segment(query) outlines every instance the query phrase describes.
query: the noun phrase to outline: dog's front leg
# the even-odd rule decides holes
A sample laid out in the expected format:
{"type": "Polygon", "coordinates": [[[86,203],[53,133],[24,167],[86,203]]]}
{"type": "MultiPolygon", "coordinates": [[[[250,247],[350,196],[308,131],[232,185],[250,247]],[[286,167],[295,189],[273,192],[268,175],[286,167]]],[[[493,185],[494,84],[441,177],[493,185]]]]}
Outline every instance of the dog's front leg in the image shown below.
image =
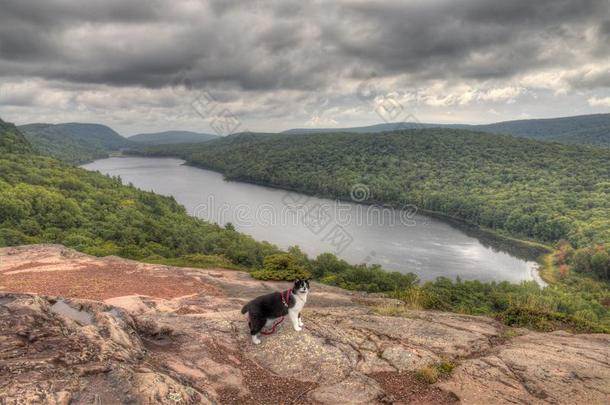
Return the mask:
{"type": "Polygon", "coordinates": [[[295,310],[289,309],[288,314],[292,323],[293,327],[295,331],[301,331],[301,327],[299,325],[298,312],[295,310]]]}
{"type": "Polygon", "coordinates": [[[298,323],[299,327],[301,327],[302,329],[303,325],[302,318],[300,311],[298,314],[298,323]]]}

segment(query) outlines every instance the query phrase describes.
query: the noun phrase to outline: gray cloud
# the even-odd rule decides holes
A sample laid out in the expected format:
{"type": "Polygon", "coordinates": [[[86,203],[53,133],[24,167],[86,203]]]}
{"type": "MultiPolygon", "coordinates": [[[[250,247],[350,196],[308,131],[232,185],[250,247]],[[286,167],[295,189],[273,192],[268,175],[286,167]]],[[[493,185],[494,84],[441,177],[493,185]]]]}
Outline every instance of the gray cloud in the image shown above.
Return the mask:
{"type": "MultiPolygon", "coordinates": [[[[245,7],[238,1],[215,1],[192,8],[195,14],[188,15],[188,2],[160,1],[129,1],[92,2],[48,0],[42,3],[28,0],[3,1],[0,17],[0,40],[4,71],[9,74],[24,73],[53,79],[121,85],[164,86],[168,83],[167,75],[190,69],[196,82],[232,81],[246,88],[309,87],[320,85],[319,72],[331,79],[354,64],[370,66],[382,74],[411,73],[432,77],[463,76],[473,78],[506,77],[527,69],[566,62],[573,54],[568,47],[547,53],[549,36],[570,44],[583,40],[579,36],[591,21],[608,14],[608,2],[603,0],[568,1],[546,0],[533,2],[521,0],[507,2],[474,0],[419,3],[387,2],[383,4],[364,2],[319,2],[309,6],[293,2],[255,2],[245,7]]],[[[606,35],[608,22],[601,22],[601,34],[606,35]]]]}
{"type": "MultiPolygon", "coordinates": [[[[300,99],[304,105],[316,104],[322,97],[339,115],[352,114],[356,104],[345,101],[360,81],[374,72],[380,86],[403,94],[425,85],[446,93],[438,95],[437,100],[466,100],[451,95],[452,87],[525,87],[549,89],[558,93],[578,89],[599,91],[610,86],[610,3],[606,0],[461,0],[434,0],[425,2],[340,0],[332,1],[259,0],[245,3],[237,0],[110,0],[102,2],[77,0],[3,0],[0,6],[0,82],[38,80],[36,85],[49,91],[64,92],[67,84],[93,91],[87,86],[97,86],[95,91],[110,94],[122,88],[151,89],[150,97],[168,98],[164,91],[179,75],[187,75],[195,89],[216,89],[222,102],[241,112],[249,101],[258,100],[271,116],[291,105],[296,122],[307,115],[295,100],[300,99]]],[[[5,106],[26,105],[27,97],[23,94],[0,98],[5,106]]]]}
{"type": "Polygon", "coordinates": [[[609,13],[609,2],[602,0],[574,1],[545,0],[536,2],[521,0],[503,2],[499,1],[465,0],[432,2],[422,8],[420,3],[413,3],[409,6],[378,7],[372,3],[361,4],[349,10],[351,17],[346,24],[352,26],[369,26],[366,34],[352,38],[345,36],[345,30],[335,30],[333,41],[342,43],[344,51],[359,60],[366,60],[385,71],[396,72],[412,72],[435,77],[454,75],[485,79],[489,77],[504,77],[544,65],[564,65],[574,53],[568,51],[581,49],[583,38],[573,33],[582,34],[592,22],[609,13]],[[549,52],[549,42],[562,41],[562,47],[549,52]]]}

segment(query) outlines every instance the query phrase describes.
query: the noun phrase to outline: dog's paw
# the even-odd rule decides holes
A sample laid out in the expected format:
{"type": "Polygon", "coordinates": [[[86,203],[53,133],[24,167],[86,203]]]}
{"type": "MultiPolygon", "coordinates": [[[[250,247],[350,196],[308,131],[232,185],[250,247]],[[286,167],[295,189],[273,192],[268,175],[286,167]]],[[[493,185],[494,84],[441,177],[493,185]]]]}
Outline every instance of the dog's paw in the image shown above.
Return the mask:
{"type": "Polygon", "coordinates": [[[295,326],[294,329],[296,331],[300,331],[303,329],[299,326],[295,326]]]}
{"type": "Polygon", "coordinates": [[[302,328],[304,325],[302,321],[299,321],[299,322],[298,326],[302,328]]]}
{"type": "Polygon", "coordinates": [[[252,338],[252,340],[253,344],[257,345],[261,343],[261,341],[257,336],[253,335],[252,338]]]}

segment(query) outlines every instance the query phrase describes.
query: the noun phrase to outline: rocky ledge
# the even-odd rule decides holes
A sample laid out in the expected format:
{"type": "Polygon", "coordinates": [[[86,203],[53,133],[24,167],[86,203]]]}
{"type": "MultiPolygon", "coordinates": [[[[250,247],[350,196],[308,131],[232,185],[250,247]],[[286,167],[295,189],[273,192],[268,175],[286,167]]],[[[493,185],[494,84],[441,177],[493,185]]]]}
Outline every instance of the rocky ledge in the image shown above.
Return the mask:
{"type": "Polygon", "coordinates": [[[245,273],[220,269],[205,270],[145,264],[113,257],[94,258],[54,244],[0,249],[0,404],[25,403],[65,404],[154,403],[180,404],[197,403],[460,403],[473,404],[530,403],[610,404],[610,335],[575,335],[565,332],[545,333],[508,329],[492,319],[448,313],[404,310],[393,300],[347,291],[314,283],[304,314],[304,331],[296,332],[285,322],[275,334],[264,338],[262,345],[252,346],[240,307],[253,296],[285,288],[287,284],[256,281],[245,273]],[[452,363],[456,367],[436,378],[435,370],[449,370],[452,363]],[[385,313],[395,313],[401,316],[381,316],[385,313]]]}

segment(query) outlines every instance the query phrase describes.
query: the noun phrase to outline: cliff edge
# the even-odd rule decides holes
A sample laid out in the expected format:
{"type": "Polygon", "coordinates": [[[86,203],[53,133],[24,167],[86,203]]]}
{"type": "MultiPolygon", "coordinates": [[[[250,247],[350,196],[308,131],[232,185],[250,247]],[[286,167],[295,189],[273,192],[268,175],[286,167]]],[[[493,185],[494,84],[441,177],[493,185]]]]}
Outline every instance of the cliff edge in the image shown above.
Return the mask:
{"type": "Polygon", "coordinates": [[[0,249],[0,404],[25,403],[73,404],[87,403],[156,403],[177,404],[200,403],[437,403],[494,404],[511,403],[576,403],[599,404],[610,403],[610,335],[576,335],[566,332],[542,333],[509,328],[489,318],[437,312],[404,310],[397,301],[312,283],[311,295],[303,313],[305,329],[297,333],[285,321],[274,335],[263,337],[262,345],[252,346],[241,306],[257,295],[285,288],[287,284],[253,280],[247,273],[220,269],[201,270],[140,263],[115,257],[95,258],[55,244],[0,249]]]}

